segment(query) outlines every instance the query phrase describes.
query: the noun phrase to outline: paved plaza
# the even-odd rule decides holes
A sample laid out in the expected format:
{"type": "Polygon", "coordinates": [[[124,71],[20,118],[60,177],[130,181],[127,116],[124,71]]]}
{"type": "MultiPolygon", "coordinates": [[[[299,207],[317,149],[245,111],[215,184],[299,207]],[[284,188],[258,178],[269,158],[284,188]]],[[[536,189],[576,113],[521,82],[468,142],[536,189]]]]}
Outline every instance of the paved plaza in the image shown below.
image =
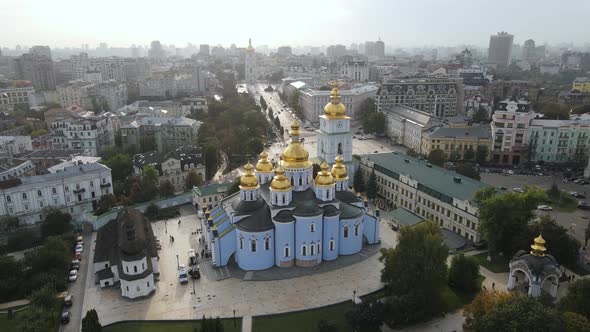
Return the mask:
{"type": "MultiPolygon", "coordinates": [[[[200,319],[203,315],[215,317],[231,317],[235,308],[237,316],[253,316],[313,308],[340,302],[352,298],[354,290],[359,295],[366,294],[381,288],[380,273],[383,265],[378,261],[379,254],[374,254],[354,264],[334,270],[290,279],[267,281],[246,281],[235,278],[229,278],[218,281],[207,273],[194,283],[196,294],[192,295],[193,287],[192,281],[185,285],[179,284],[177,276],[177,255],[180,263],[186,264],[188,259],[187,252],[190,247],[200,251],[197,235],[193,233],[200,224],[192,206],[186,205],[181,207],[181,217],[151,224],[155,234],[162,244],[159,266],[161,274],[154,295],[138,300],[124,299],[118,287],[102,289],[93,282],[87,282],[83,313],[92,308],[96,309],[103,325],[123,320],[172,319],[200,319]],[[174,236],[174,243],[169,240],[170,236],[174,236]]],[[[382,247],[393,247],[397,240],[397,235],[383,222],[380,227],[382,247]]],[[[94,232],[89,260],[93,259],[96,234],[94,232]]],[[[91,266],[88,272],[93,273],[91,266]]]]}

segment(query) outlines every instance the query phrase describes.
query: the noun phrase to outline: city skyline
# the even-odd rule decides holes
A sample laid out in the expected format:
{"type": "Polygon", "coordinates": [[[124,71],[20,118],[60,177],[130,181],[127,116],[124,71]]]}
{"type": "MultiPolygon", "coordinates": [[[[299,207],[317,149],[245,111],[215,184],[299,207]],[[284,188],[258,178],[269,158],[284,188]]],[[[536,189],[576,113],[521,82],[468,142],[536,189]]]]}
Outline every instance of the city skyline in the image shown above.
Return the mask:
{"type": "Polygon", "coordinates": [[[147,45],[153,40],[160,40],[163,44],[181,47],[191,43],[245,47],[250,36],[254,44],[275,47],[282,45],[301,46],[306,45],[319,46],[335,44],[347,45],[380,38],[390,47],[406,47],[468,44],[487,48],[489,36],[502,30],[515,35],[514,42],[521,44],[530,37],[540,44],[573,43],[577,45],[589,44],[583,34],[572,33],[590,28],[590,22],[584,20],[583,13],[590,11],[590,2],[577,1],[577,10],[555,4],[540,7],[531,0],[515,3],[503,0],[494,2],[454,0],[445,2],[429,0],[418,3],[379,0],[367,2],[357,1],[331,1],[313,2],[306,0],[288,8],[289,21],[285,20],[285,9],[268,0],[257,2],[256,8],[245,2],[228,1],[199,4],[176,0],[165,9],[150,2],[140,8],[130,4],[107,0],[90,12],[71,0],[59,0],[48,3],[36,0],[26,0],[0,4],[0,30],[13,32],[0,37],[0,46],[12,48],[16,45],[49,45],[53,47],[78,47],[82,44],[97,45],[102,42],[115,47],[125,47],[133,44],[147,45]],[[569,18],[557,23],[556,17],[565,17],[569,18]]]}

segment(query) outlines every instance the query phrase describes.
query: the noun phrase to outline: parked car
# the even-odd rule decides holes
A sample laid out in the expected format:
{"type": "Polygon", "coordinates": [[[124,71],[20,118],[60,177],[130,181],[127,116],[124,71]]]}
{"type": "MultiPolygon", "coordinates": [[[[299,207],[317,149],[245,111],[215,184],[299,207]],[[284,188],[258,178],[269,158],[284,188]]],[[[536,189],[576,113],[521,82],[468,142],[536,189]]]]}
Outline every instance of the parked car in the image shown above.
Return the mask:
{"type": "Polygon", "coordinates": [[[189,266],[197,265],[198,261],[195,250],[194,249],[190,249],[188,252],[189,260],[189,266]]]}
{"type": "Polygon", "coordinates": [[[554,209],[550,206],[546,205],[540,205],[536,208],[539,210],[544,211],[551,211],[554,209]]]}
{"type": "Polygon", "coordinates": [[[77,270],[73,269],[69,272],[68,281],[71,282],[75,282],[77,280],[78,272],[77,270]]]}
{"type": "Polygon", "coordinates": [[[514,171],[512,170],[507,170],[507,174],[510,175],[514,175],[514,171]]]}
{"type": "Polygon", "coordinates": [[[515,188],[513,188],[513,192],[514,191],[518,193],[524,193],[525,191],[525,190],[519,187],[515,188]]]}
{"type": "Polygon", "coordinates": [[[586,202],[582,201],[579,201],[577,206],[579,209],[586,210],[590,210],[590,204],[586,202]]]}
{"type": "Polygon", "coordinates": [[[70,294],[68,294],[68,295],[64,297],[64,306],[67,307],[68,307],[72,306],[73,302],[72,301],[73,296],[70,294]]]}
{"type": "Polygon", "coordinates": [[[82,236],[78,236],[76,240],[77,244],[83,244],[83,238],[82,236]]]}
{"type": "Polygon", "coordinates": [[[581,199],[586,199],[586,197],[583,193],[575,192],[570,192],[570,195],[576,198],[581,199]]]}
{"type": "Polygon", "coordinates": [[[507,191],[507,188],[502,186],[499,186],[498,189],[503,191],[507,191]]]}
{"type": "Polygon", "coordinates": [[[61,315],[61,323],[64,324],[68,324],[70,321],[70,312],[68,311],[63,311],[61,315]]]}
{"type": "Polygon", "coordinates": [[[80,266],[80,261],[76,259],[73,259],[71,262],[71,269],[75,270],[79,270],[80,266]]]}
{"type": "Polygon", "coordinates": [[[188,283],[188,276],[187,271],[184,265],[185,264],[181,264],[178,269],[179,282],[182,284],[184,284],[188,283]]]}
{"type": "Polygon", "coordinates": [[[189,270],[189,275],[194,279],[200,279],[200,271],[199,266],[195,266],[193,269],[189,270]]]}
{"type": "Polygon", "coordinates": [[[74,254],[74,258],[73,259],[80,261],[82,260],[82,257],[81,252],[77,252],[74,254]]]}
{"type": "Polygon", "coordinates": [[[83,245],[81,244],[77,244],[75,248],[75,252],[80,252],[80,254],[83,250],[83,245]]]}

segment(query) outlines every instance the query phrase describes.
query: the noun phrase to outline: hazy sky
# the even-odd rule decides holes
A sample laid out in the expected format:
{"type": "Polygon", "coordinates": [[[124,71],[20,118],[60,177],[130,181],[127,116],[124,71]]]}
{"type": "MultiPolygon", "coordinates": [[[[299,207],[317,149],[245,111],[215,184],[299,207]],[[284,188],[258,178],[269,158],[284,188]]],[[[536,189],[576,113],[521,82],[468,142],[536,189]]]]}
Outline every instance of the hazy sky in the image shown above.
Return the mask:
{"type": "Polygon", "coordinates": [[[490,34],[505,30],[515,35],[515,42],[520,43],[532,37],[538,44],[568,42],[579,44],[590,42],[590,0],[557,1],[553,0],[311,0],[282,1],[278,0],[242,0],[238,1],[218,0],[97,0],[0,0],[0,46],[13,47],[17,44],[25,45],[76,46],[85,43],[95,46],[101,41],[113,46],[146,45],[152,40],[158,39],[164,44],[184,46],[187,42],[245,46],[249,36],[253,38],[254,45],[326,45],[340,43],[348,46],[352,43],[381,38],[389,46],[404,46],[472,44],[487,47],[490,34]]]}

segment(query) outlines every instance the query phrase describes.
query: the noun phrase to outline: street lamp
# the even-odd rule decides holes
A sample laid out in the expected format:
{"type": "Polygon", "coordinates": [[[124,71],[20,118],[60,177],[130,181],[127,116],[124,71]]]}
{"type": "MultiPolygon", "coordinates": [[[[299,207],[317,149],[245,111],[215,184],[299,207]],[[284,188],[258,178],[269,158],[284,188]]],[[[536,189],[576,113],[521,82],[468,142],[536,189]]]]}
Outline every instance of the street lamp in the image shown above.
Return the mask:
{"type": "Polygon", "coordinates": [[[233,323],[235,329],[236,326],[236,311],[234,306],[233,313],[233,323]]]}
{"type": "Polygon", "coordinates": [[[353,304],[356,304],[356,290],[353,290],[353,304]]]}
{"type": "Polygon", "coordinates": [[[180,255],[176,254],[177,262],[177,270],[179,267],[179,256],[180,255]]]}
{"type": "MultiPolygon", "coordinates": [[[[192,294],[194,295],[196,294],[195,287],[195,278],[192,276],[191,276],[193,288],[193,290],[192,294]]],[[[195,273],[194,271],[193,269],[193,273],[195,273]]]]}
{"type": "Polygon", "coordinates": [[[167,220],[165,220],[165,232],[167,235],[167,220]]]}

